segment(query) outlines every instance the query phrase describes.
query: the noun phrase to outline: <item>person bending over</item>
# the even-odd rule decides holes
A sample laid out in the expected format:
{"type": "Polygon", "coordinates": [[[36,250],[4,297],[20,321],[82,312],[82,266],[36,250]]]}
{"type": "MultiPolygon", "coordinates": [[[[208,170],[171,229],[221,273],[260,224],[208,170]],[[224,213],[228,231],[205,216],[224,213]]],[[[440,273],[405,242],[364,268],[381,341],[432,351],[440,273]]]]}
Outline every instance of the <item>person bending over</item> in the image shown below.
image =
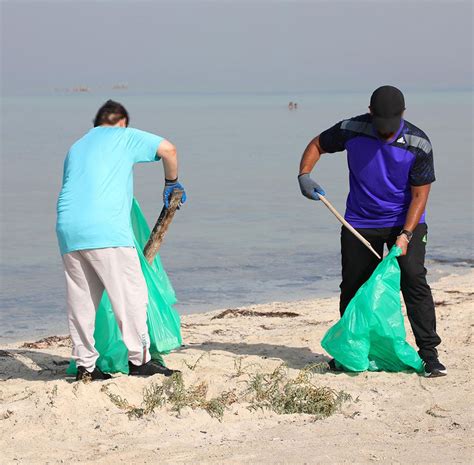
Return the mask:
{"type": "MultiPolygon", "coordinates": [[[[319,195],[325,195],[324,189],[309,176],[321,154],[347,151],[350,191],[347,200],[345,219],[370,242],[381,257],[385,243],[390,248],[395,244],[402,249],[402,254],[398,259],[401,270],[401,288],[410,322],[421,357],[424,362],[426,376],[433,377],[447,375],[446,367],[439,362],[436,347],[442,342],[436,331],[435,309],[431,290],[426,280],[425,255],[428,227],[425,220],[425,211],[431,184],[435,179],[431,141],[423,131],[404,119],[405,101],[402,92],[393,86],[383,86],[373,91],[368,113],[341,121],[323,132],[309,143],[302,157],[298,179],[302,194],[311,200],[319,200],[319,195]]],[[[359,288],[372,274],[380,261],[345,228],[341,229],[342,275],[340,299],[340,312],[341,316],[359,288]]],[[[330,367],[336,366],[331,360],[330,367]]]]}
{"type": "MultiPolygon", "coordinates": [[[[93,380],[111,378],[95,365],[99,355],[95,348],[94,333],[96,312],[105,289],[108,294],[125,344],[128,350],[130,375],[147,376],[157,374],[171,375],[173,371],[152,360],[149,353],[150,341],[147,326],[148,291],[134,243],[130,217],[133,195],[133,166],[137,163],[163,161],[165,180],[163,198],[166,205],[174,188],[183,188],[178,182],[178,165],[176,147],[162,137],[130,127],[128,111],[119,103],[109,100],[98,111],[94,121],[94,127],[72,145],[65,160],[62,186],[57,204],[57,221],[56,230],[66,278],[68,323],[72,340],[72,357],[78,367],[76,380],[89,377],[93,380]]],[[[182,203],[187,199],[184,193],[182,203]]]]}

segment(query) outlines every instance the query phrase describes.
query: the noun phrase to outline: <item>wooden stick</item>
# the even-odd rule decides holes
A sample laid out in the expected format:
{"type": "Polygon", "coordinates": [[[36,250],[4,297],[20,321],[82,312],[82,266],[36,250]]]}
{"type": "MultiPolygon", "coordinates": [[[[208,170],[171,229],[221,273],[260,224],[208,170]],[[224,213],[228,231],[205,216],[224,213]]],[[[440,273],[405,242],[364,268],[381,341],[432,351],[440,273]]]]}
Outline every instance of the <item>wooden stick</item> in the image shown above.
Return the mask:
{"type": "Polygon", "coordinates": [[[144,248],[143,252],[147,261],[151,264],[158,252],[166,232],[180,204],[183,194],[183,190],[179,189],[174,189],[170,196],[169,205],[168,209],[164,206],[157,221],[151,233],[148,241],[144,248]]]}
{"type": "Polygon", "coordinates": [[[369,241],[368,241],[348,223],[344,218],[323,195],[318,194],[319,198],[344,226],[362,242],[367,248],[371,250],[378,259],[381,259],[381,256],[374,250],[369,241]]]}

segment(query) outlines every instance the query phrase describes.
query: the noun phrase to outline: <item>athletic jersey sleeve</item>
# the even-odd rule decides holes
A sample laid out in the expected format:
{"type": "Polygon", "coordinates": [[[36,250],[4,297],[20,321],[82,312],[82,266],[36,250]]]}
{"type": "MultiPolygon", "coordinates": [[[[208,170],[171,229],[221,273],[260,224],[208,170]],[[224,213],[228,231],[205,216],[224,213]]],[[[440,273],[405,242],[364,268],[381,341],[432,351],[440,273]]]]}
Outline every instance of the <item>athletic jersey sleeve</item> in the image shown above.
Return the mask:
{"type": "Polygon", "coordinates": [[[160,158],[157,154],[158,147],[163,139],[163,137],[144,131],[132,128],[127,128],[128,133],[127,148],[132,157],[133,163],[151,162],[160,160],[160,158]]]}
{"type": "Polygon", "coordinates": [[[330,128],[321,133],[319,137],[319,141],[322,148],[329,153],[340,152],[346,150],[346,146],[349,141],[354,138],[362,135],[370,137],[374,137],[374,136],[371,126],[371,116],[368,114],[363,114],[339,122],[330,128]]]}
{"type": "Polygon", "coordinates": [[[413,186],[420,186],[424,185],[429,184],[435,181],[435,175],[433,157],[433,153],[431,149],[427,153],[423,150],[419,149],[416,154],[414,162],[410,171],[410,184],[413,186]]]}
{"type": "Polygon", "coordinates": [[[319,141],[322,148],[325,152],[331,153],[343,151],[345,150],[346,136],[345,131],[341,127],[343,120],[330,128],[322,132],[319,137],[319,141]]]}

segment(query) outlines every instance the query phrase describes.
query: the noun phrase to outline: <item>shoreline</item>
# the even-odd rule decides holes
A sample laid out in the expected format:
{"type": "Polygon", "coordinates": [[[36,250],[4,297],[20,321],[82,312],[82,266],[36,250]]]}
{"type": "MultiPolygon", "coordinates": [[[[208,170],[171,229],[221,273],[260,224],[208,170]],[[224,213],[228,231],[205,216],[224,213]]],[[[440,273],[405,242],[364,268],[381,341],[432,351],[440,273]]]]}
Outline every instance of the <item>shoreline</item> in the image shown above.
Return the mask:
{"type": "MultiPolygon", "coordinates": [[[[461,266],[454,266],[451,264],[446,264],[439,268],[433,268],[429,270],[428,278],[434,278],[427,280],[431,287],[435,287],[439,281],[447,278],[451,278],[455,279],[459,276],[474,275],[474,269],[471,265],[461,266]]],[[[64,330],[59,328],[46,331],[26,333],[18,336],[8,337],[10,336],[0,335],[0,347],[13,345],[34,340],[46,338],[52,335],[68,335],[67,328],[66,314],[64,310],[64,330]]],[[[337,299],[339,295],[338,286],[334,286],[333,291],[326,288],[319,293],[315,293],[314,297],[299,299],[281,300],[269,300],[265,302],[244,304],[242,305],[228,305],[227,308],[248,308],[256,306],[260,306],[271,305],[275,303],[282,303],[290,305],[294,303],[303,303],[315,301],[323,299],[337,299]]],[[[175,307],[182,319],[194,315],[200,315],[218,311],[224,309],[217,304],[213,305],[208,305],[200,304],[204,309],[191,312],[184,312],[183,309],[192,308],[194,304],[180,303],[179,300],[175,307]]]]}
{"type": "MultiPolygon", "coordinates": [[[[472,341],[471,313],[474,291],[473,272],[463,275],[446,277],[433,284],[434,298],[438,305],[438,328],[443,341],[439,349],[441,359],[448,367],[448,377],[427,379],[414,373],[332,373],[323,368],[328,359],[320,345],[321,338],[338,317],[336,298],[274,303],[239,308],[240,313],[223,310],[184,316],[182,322],[184,346],[164,357],[167,364],[182,371],[185,392],[204,395],[206,402],[177,409],[169,402],[144,414],[144,394],[165,382],[160,376],[137,378],[118,375],[109,381],[87,384],[64,378],[71,350],[59,340],[42,349],[21,348],[19,343],[0,347],[0,442],[6,463],[83,463],[114,464],[118,462],[175,464],[194,463],[216,464],[286,463],[290,464],[343,463],[469,463],[472,456],[472,420],[467,402],[471,395],[472,341]],[[329,417],[320,419],[310,414],[280,414],[266,408],[253,409],[247,390],[256,379],[268,379],[283,363],[286,378],[294,380],[308,364],[319,367],[311,377],[314,385],[350,396],[329,417]],[[206,410],[212,403],[225,398],[229,405],[222,406],[220,420],[206,410]]],[[[405,317],[408,340],[413,345],[413,338],[405,317]]]]}

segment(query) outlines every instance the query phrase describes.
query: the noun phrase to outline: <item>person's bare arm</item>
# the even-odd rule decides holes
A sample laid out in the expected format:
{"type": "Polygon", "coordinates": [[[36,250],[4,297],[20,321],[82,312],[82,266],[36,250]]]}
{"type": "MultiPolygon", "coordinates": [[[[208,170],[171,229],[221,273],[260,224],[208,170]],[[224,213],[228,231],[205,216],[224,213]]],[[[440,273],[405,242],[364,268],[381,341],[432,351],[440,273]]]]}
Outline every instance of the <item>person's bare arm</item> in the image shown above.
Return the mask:
{"type": "Polygon", "coordinates": [[[313,169],[315,165],[318,161],[322,153],[326,153],[322,148],[319,141],[319,134],[308,144],[302,156],[300,164],[300,169],[299,174],[309,174],[313,169]]]}
{"type": "Polygon", "coordinates": [[[165,179],[169,180],[173,180],[177,179],[178,175],[178,163],[177,150],[175,146],[170,142],[166,140],[162,140],[158,148],[157,152],[158,156],[162,159],[164,168],[165,179]]]}
{"type": "MultiPolygon", "coordinates": [[[[425,210],[431,186],[430,184],[419,186],[412,186],[411,191],[412,197],[406,219],[403,229],[413,232],[419,222],[422,215],[425,210]]],[[[408,242],[406,236],[402,234],[397,238],[396,245],[402,249],[402,256],[407,253],[408,242]]]]}
{"type": "Polygon", "coordinates": [[[319,140],[319,136],[316,136],[307,146],[301,159],[298,180],[301,192],[306,197],[312,200],[319,200],[320,195],[325,195],[324,189],[310,177],[310,173],[319,159],[321,154],[326,152],[321,147],[319,140]]]}

